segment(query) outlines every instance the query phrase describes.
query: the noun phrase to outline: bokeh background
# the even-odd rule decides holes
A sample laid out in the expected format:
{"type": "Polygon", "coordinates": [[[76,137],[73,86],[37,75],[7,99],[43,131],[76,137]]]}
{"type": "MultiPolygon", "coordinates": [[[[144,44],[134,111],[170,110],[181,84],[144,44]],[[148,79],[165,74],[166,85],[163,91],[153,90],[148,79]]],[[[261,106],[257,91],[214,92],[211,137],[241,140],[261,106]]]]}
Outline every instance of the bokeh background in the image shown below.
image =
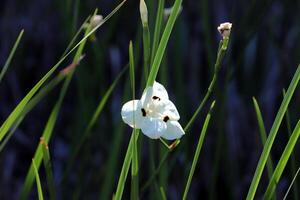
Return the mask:
{"type": "MultiPolygon", "coordinates": [[[[189,199],[244,199],[249,188],[262,148],[252,100],[253,95],[258,99],[268,133],[282,99],[282,89],[288,87],[297,66],[300,62],[300,0],[285,1],[275,0],[246,1],[230,0],[183,0],[183,9],[175,25],[159,74],[159,79],[167,88],[181,115],[180,123],[184,126],[192,115],[203,97],[211,79],[218,45],[220,38],[216,28],[222,22],[229,21],[234,24],[228,50],[221,69],[216,88],[210,101],[216,99],[217,103],[199,160],[191,187],[189,199]]],[[[130,99],[130,94],[124,94],[129,75],[128,71],[117,85],[89,138],[84,144],[66,181],[61,182],[70,153],[80,137],[99,101],[117,75],[128,62],[128,41],[133,40],[137,62],[136,70],[137,88],[144,87],[141,76],[142,66],[141,26],[139,14],[139,0],[130,0],[103,26],[96,32],[96,40],[89,41],[84,51],[85,57],[78,67],[60,111],[59,118],[49,145],[52,158],[55,180],[60,199],[99,199],[105,185],[110,183],[109,200],[116,186],[131,132],[130,128],[122,123],[120,113],[121,105],[130,99]],[[118,148],[117,163],[112,169],[108,169],[106,164],[113,148],[118,148]],[[110,180],[106,180],[106,172],[113,169],[114,175],[110,180]],[[122,130],[115,144],[116,134],[118,129],[122,130]]],[[[0,119],[2,123],[17,104],[35,84],[58,60],[73,36],[88,15],[98,8],[100,14],[106,15],[120,2],[115,0],[28,0],[24,1],[12,0],[2,0],[0,10],[0,66],[2,67],[20,31],[24,29],[25,33],[11,65],[0,86],[0,119]]],[[[58,97],[61,86],[60,84],[27,116],[0,155],[0,199],[17,199],[39,139],[52,109],[58,97]]],[[[208,103],[189,132],[183,137],[179,149],[170,155],[163,169],[164,173],[159,175],[156,181],[164,184],[169,199],[180,199],[186,181],[204,118],[210,103],[208,103]]],[[[165,150],[160,142],[143,137],[141,142],[140,179],[141,186],[149,178],[151,169],[149,157],[154,158],[154,163],[157,167],[160,155],[165,150]],[[153,149],[154,155],[149,155],[149,146],[153,149]]],[[[277,162],[288,139],[287,127],[283,122],[272,150],[272,159],[277,162]]],[[[292,128],[299,118],[300,108],[300,88],[298,87],[289,107],[292,128]]],[[[288,165],[278,186],[277,197],[282,198],[293,176],[288,165]]],[[[152,32],[155,20],[157,0],[147,1],[150,17],[150,28],[152,32]]],[[[156,189],[154,184],[142,194],[141,199],[153,199],[156,189]]],[[[266,171],[259,186],[257,198],[260,199],[268,181],[266,171]]],[[[123,198],[128,200],[130,191],[129,177],[123,198]]],[[[299,167],[299,144],[295,150],[296,166],[299,167]]],[[[47,192],[44,171],[41,166],[42,184],[47,192]]],[[[35,184],[30,199],[37,199],[35,184]]],[[[71,63],[71,57],[59,68],[62,69],[71,63]]],[[[166,0],[166,7],[172,6],[173,1],[166,0]]],[[[137,96],[141,95],[141,90],[137,90],[137,96]]]]}

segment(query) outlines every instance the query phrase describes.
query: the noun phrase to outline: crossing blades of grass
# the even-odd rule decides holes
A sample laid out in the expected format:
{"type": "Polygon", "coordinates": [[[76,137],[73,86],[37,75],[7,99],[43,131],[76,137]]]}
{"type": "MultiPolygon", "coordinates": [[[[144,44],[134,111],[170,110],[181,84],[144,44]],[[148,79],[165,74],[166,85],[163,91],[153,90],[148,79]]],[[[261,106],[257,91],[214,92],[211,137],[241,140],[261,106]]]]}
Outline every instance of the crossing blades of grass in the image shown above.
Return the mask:
{"type": "MultiPolygon", "coordinates": [[[[263,146],[265,145],[267,138],[266,132],[262,116],[259,106],[254,96],[253,98],[253,102],[255,110],[258,123],[259,127],[259,130],[263,146]]],[[[270,179],[273,173],[273,164],[270,156],[268,159],[267,163],[267,167],[269,179],[270,179]]]]}
{"type": "Polygon", "coordinates": [[[264,147],[260,158],[253,178],[247,195],[247,200],[253,200],[260,180],[262,174],[267,160],[269,157],[270,152],[274,141],[283,118],[290,101],[298,84],[300,77],[300,65],[298,65],[297,70],[290,84],[286,94],[283,100],[275,119],[264,147]]]}
{"type": "Polygon", "coordinates": [[[152,49],[151,56],[151,64],[152,64],[154,59],[155,53],[156,53],[160,38],[162,25],[163,25],[163,20],[164,8],[165,0],[159,0],[159,1],[156,18],[155,27],[153,37],[152,49]]]}
{"type": "Polygon", "coordinates": [[[287,162],[298,140],[300,133],[300,120],[299,120],[284,150],[278,163],[276,167],[273,175],[269,183],[266,191],[264,195],[264,199],[268,200],[271,199],[274,194],[277,184],[279,181],[284,169],[285,169],[287,162]]]}
{"type": "MultiPolygon", "coordinates": [[[[56,123],[59,112],[68,88],[73,76],[75,67],[80,60],[82,53],[86,40],[84,40],[80,45],[75,54],[73,61],[74,65],[71,65],[69,69],[68,67],[63,73],[67,73],[67,77],[65,80],[59,96],[59,98],[54,107],[50,115],[44,130],[42,136],[43,137],[45,142],[48,143],[53,133],[54,128],[56,123]]],[[[25,182],[21,191],[20,195],[20,199],[27,199],[28,196],[32,186],[33,178],[33,166],[31,165],[26,177],[25,182]]],[[[39,145],[35,153],[34,158],[36,161],[37,168],[39,169],[42,160],[43,150],[43,146],[39,145]]],[[[89,34],[90,32],[91,26],[90,26],[86,29],[85,34],[85,36],[89,34]]]]}
{"type": "Polygon", "coordinates": [[[34,170],[36,181],[38,193],[38,198],[39,200],[43,200],[43,194],[41,185],[40,178],[38,172],[38,170],[35,163],[34,159],[32,159],[32,163],[34,170]]]}
{"type": "MultiPolygon", "coordinates": [[[[289,136],[291,136],[292,132],[291,127],[291,123],[289,109],[287,109],[285,117],[286,124],[289,136]]],[[[290,164],[291,172],[292,174],[296,174],[296,163],[295,152],[292,152],[291,157],[290,164]]],[[[293,185],[293,198],[294,200],[298,200],[300,194],[298,190],[299,190],[298,181],[297,183],[296,179],[293,185]]],[[[283,89],[283,99],[286,93],[285,89],[283,89]]]]}
{"type": "Polygon", "coordinates": [[[24,30],[21,30],[21,31],[18,36],[16,41],[10,53],[8,58],[5,63],[1,71],[0,76],[0,84],[2,80],[11,62],[17,48],[20,42],[24,32],[24,30]]]}
{"type": "Polygon", "coordinates": [[[56,200],[56,193],[54,179],[53,175],[51,162],[49,149],[48,145],[44,139],[42,137],[40,140],[40,144],[42,145],[43,153],[43,162],[45,169],[46,173],[46,177],[49,191],[49,199],[52,200],[56,200]]]}
{"type": "Polygon", "coordinates": [[[204,141],[209,123],[211,116],[212,109],[214,108],[215,102],[214,100],[213,103],[212,103],[209,111],[207,115],[204,123],[203,126],[199,139],[196,150],[194,156],[191,168],[189,174],[187,182],[185,188],[183,196],[183,198],[181,199],[186,200],[187,198],[188,192],[190,187],[193,176],[196,168],[196,164],[197,164],[201,149],[204,141]]]}
{"type": "Polygon", "coordinates": [[[84,132],[79,139],[79,141],[76,146],[72,151],[72,153],[70,157],[70,159],[67,163],[67,166],[64,175],[62,179],[62,183],[63,183],[70,172],[72,166],[73,166],[75,159],[78,154],[84,143],[89,137],[91,133],[92,129],[95,125],[101,114],[115,87],[122,76],[128,68],[129,67],[125,67],[118,75],[115,79],[102,98],[98,105],[89,122],[84,132]]]}
{"type": "Polygon", "coordinates": [[[172,8],[172,12],[169,18],[165,28],[162,36],[156,53],[151,68],[147,82],[147,85],[145,86],[152,86],[156,78],[157,74],[159,70],[160,65],[167,46],[168,41],[173,28],[179,12],[180,11],[180,7],[182,3],[182,0],[176,0],[172,8]]]}
{"type": "Polygon", "coordinates": [[[21,101],[12,112],[4,122],[0,128],[0,143],[4,137],[20,115],[24,108],[33,96],[40,88],[44,83],[55,71],[60,65],[73,51],[79,47],[81,43],[82,43],[101,26],[110,18],[112,17],[115,12],[117,12],[126,1],[127,0],[123,0],[108,16],[104,18],[100,24],[99,24],[94,28],[82,39],[64,56],[49,70],[46,74],[28,93],[21,101]]]}

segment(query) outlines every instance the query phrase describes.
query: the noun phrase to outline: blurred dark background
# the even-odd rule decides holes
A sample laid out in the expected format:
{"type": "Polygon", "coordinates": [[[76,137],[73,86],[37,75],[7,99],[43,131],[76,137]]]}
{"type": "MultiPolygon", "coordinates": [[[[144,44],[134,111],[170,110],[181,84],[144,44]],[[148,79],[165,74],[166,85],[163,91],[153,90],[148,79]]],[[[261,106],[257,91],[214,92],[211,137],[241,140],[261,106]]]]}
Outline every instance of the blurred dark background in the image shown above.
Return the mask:
{"type": "MultiPolygon", "coordinates": [[[[218,44],[220,37],[216,28],[220,23],[228,21],[233,23],[231,39],[212,99],[216,99],[217,103],[199,160],[191,187],[189,199],[244,199],[249,188],[262,148],[252,100],[253,95],[259,102],[268,133],[282,100],[282,89],[287,88],[300,61],[300,0],[285,1],[273,0],[249,1],[227,0],[183,0],[183,9],[175,25],[159,74],[159,79],[167,88],[181,115],[181,125],[185,125],[202,99],[211,80],[218,44]]],[[[113,146],[114,134],[120,126],[124,128],[119,148],[118,161],[112,183],[115,189],[130,135],[130,128],[121,123],[120,112],[122,104],[131,98],[123,98],[128,75],[127,73],[118,84],[93,130],[91,137],[85,142],[65,184],[60,184],[70,152],[86,126],[99,101],[117,75],[128,62],[128,44],[132,39],[136,48],[137,68],[137,85],[142,87],[141,73],[142,65],[141,24],[139,14],[139,1],[127,1],[119,12],[115,15],[96,32],[96,41],[89,41],[84,51],[85,57],[77,68],[63,105],[49,145],[52,158],[54,174],[59,196],[63,199],[98,199],[102,188],[105,184],[106,164],[113,146]]],[[[120,1],[102,0],[67,0],[63,1],[57,0],[2,0],[0,10],[0,66],[2,67],[21,29],[26,31],[8,71],[0,85],[0,118],[1,124],[17,104],[43,75],[57,62],[75,33],[88,15],[98,8],[100,14],[107,15],[120,1]]],[[[50,113],[58,97],[61,85],[59,85],[29,113],[0,155],[0,199],[16,199],[21,188],[39,140],[50,113]]],[[[210,103],[209,102],[189,132],[183,137],[180,149],[169,156],[165,171],[167,175],[159,175],[166,180],[165,188],[169,199],[180,199],[194,153],[204,118],[210,103]]],[[[149,178],[149,141],[154,147],[156,167],[162,143],[143,138],[140,177],[141,185],[149,178]]],[[[278,160],[288,139],[287,127],[283,121],[271,153],[275,164],[278,160]]],[[[298,87],[289,107],[292,129],[299,118],[300,108],[300,92],[298,87]]],[[[277,197],[282,198],[293,176],[288,165],[277,188],[277,197]]],[[[150,28],[152,32],[155,20],[157,0],[147,1],[150,17],[150,28]]],[[[257,198],[261,198],[268,180],[266,171],[259,186],[257,198]]],[[[142,199],[151,199],[151,191],[156,189],[152,187],[143,193],[142,199]]],[[[299,168],[299,144],[295,149],[296,167],[299,168]]],[[[129,199],[130,181],[127,181],[124,199],[129,199]]],[[[71,63],[71,57],[58,68],[62,69],[71,63]]],[[[30,199],[37,199],[35,185],[30,199]]],[[[43,170],[41,166],[42,184],[46,185],[43,170]]],[[[173,1],[166,0],[166,7],[172,6],[173,1]]]]}

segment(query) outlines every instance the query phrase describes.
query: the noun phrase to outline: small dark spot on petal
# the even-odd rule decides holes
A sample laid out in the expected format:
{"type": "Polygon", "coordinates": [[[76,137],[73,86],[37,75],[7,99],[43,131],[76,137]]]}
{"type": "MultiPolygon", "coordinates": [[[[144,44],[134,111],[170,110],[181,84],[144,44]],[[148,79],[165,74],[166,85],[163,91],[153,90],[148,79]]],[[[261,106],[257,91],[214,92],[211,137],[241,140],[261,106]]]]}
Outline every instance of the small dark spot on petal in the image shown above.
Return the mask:
{"type": "Polygon", "coordinates": [[[163,119],[164,122],[167,122],[170,118],[167,116],[166,115],[163,119]]]}
{"type": "Polygon", "coordinates": [[[146,116],[146,112],[144,108],[141,109],[142,115],[143,116],[145,117],[146,116]]]}
{"type": "Polygon", "coordinates": [[[154,100],[159,100],[160,101],[161,100],[160,97],[154,96],[151,98],[154,100]]]}

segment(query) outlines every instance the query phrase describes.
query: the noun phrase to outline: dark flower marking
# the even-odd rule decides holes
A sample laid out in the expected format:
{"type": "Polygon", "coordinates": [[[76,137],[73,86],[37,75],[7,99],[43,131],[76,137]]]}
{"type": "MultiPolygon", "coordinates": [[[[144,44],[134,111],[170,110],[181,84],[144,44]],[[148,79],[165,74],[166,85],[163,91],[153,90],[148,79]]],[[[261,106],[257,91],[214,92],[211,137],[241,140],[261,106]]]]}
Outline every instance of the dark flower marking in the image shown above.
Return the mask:
{"type": "Polygon", "coordinates": [[[154,96],[152,98],[153,100],[157,100],[158,98],[159,102],[161,100],[160,97],[154,96]]]}
{"type": "Polygon", "coordinates": [[[145,117],[146,116],[146,112],[144,108],[141,109],[142,115],[143,116],[145,117]]]}
{"type": "Polygon", "coordinates": [[[163,119],[164,122],[167,122],[170,118],[167,116],[166,115],[163,119]]]}

